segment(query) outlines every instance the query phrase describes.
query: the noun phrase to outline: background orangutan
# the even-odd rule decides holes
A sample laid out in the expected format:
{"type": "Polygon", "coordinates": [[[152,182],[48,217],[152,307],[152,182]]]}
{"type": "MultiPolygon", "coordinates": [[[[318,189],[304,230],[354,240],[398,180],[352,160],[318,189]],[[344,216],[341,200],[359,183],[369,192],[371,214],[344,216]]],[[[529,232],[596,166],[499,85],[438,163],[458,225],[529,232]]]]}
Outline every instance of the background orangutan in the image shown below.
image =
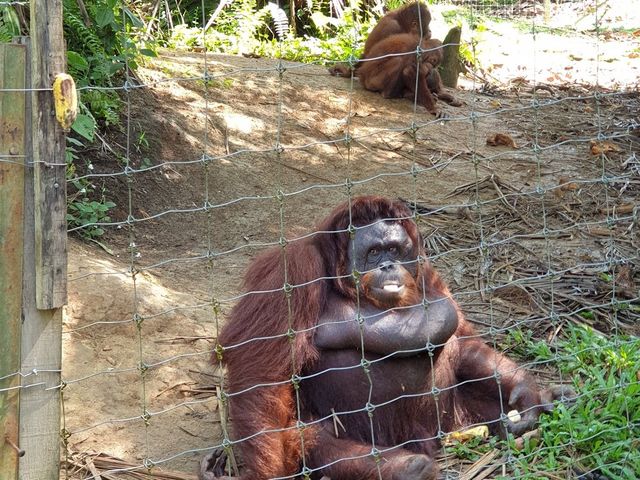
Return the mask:
{"type": "Polygon", "coordinates": [[[370,52],[374,45],[392,35],[406,33],[410,33],[425,39],[431,38],[430,21],[431,23],[431,15],[426,5],[420,2],[412,2],[387,13],[380,19],[367,38],[363,51],[362,58],[371,58],[370,52]]]}
{"type": "MultiPolygon", "coordinates": [[[[281,248],[273,249],[258,257],[247,271],[243,288],[248,292],[234,308],[218,339],[229,377],[226,386],[233,424],[233,442],[241,449],[246,467],[241,478],[257,480],[299,474],[304,466],[314,479],[323,475],[342,480],[427,480],[436,478],[437,467],[433,459],[438,445],[438,432],[451,431],[475,422],[488,423],[493,433],[505,428],[517,435],[534,426],[539,415],[555,397],[567,391],[555,389],[540,391],[532,377],[510,360],[483,343],[460,312],[446,285],[427,261],[412,213],[403,203],[376,196],[364,196],[336,208],[319,226],[315,235],[286,245],[286,276],[281,248]],[[523,419],[515,424],[500,414],[517,408],[523,419]],[[350,226],[355,226],[355,235],[349,236],[350,226]]],[[[218,451],[202,460],[201,479],[224,478],[224,457],[218,451]]]]}
{"type": "Polygon", "coordinates": [[[422,40],[415,34],[394,34],[380,41],[371,48],[368,60],[359,63],[358,76],[363,87],[368,90],[381,93],[384,98],[404,98],[415,99],[416,103],[423,106],[432,114],[438,115],[435,100],[429,88],[428,79],[433,76],[432,82],[434,86],[442,85],[439,74],[436,68],[442,58],[441,48],[432,49],[427,47],[432,40],[422,40]],[[419,42],[424,51],[421,55],[421,61],[418,62],[415,52],[419,42]]]}
{"type": "MultiPolygon", "coordinates": [[[[431,38],[431,32],[429,26],[431,19],[430,13],[426,5],[420,2],[413,2],[386,13],[379,21],[367,37],[361,59],[370,58],[370,51],[374,45],[392,35],[404,33],[410,33],[427,39],[431,38]]],[[[352,73],[350,68],[345,64],[337,64],[328,69],[330,73],[337,76],[350,77],[352,73]]],[[[355,65],[355,76],[361,63],[355,65]]]]}
{"type": "MultiPolygon", "coordinates": [[[[431,38],[431,31],[429,25],[431,18],[430,12],[424,4],[417,2],[408,4],[386,14],[373,29],[367,38],[362,56],[355,68],[354,75],[358,76],[363,87],[368,90],[381,93],[385,98],[403,98],[415,99],[418,104],[423,106],[432,114],[439,115],[434,98],[438,98],[454,106],[462,105],[453,96],[445,91],[437,68],[443,60],[442,41],[431,38]],[[418,63],[414,53],[419,43],[424,51],[418,63]]],[[[346,64],[338,64],[328,69],[333,75],[350,76],[352,72],[346,64]]]]}

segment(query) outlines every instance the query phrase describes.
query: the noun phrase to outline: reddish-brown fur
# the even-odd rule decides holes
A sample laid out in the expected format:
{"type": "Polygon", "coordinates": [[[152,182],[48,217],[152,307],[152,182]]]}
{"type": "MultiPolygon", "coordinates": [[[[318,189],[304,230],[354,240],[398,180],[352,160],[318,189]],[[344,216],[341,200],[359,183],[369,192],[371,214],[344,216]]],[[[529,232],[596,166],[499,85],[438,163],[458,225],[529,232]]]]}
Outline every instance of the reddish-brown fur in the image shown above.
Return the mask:
{"type": "Polygon", "coordinates": [[[429,26],[431,19],[430,13],[424,4],[418,2],[408,4],[386,14],[373,29],[366,40],[363,53],[353,72],[346,64],[337,64],[329,69],[331,74],[345,77],[358,76],[363,87],[368,90],[381,93],[385,98],[408,98],[416,101],[434,115],[438,114],[435,99],[440,99],[454,106],[460,106],[461,102],[445,91],[437,68],[443,60],[442,41],[432,38],[429,26]],[[415,52],[419,42],[424,51],[421,56],[421,62],[416,62],[415,52]]]}
{"type": "MultiPolygon", "coordinates": [[[[409,33],[415,35],[422,35],[423,38],[428,39],[432,36],[429,26],[431,19],[430,13],[426,5],[420,2],[412,2],[387,13],[380,19],[367,38],[361,59],[370,58],[370,51],[374,45],[392,35],[404,33],[409,33]]],[[[350,77],[352,73],[351,69],[345,64],[337,64],[328,69],[330,73],[337,76],[350,77]]],[[[357,63],[354,72],[356,76],[362,63],[357,63]]]]}
{"type": "Polygon", "coordinates": [[[374,45],[392,35],[406,33],[420,36],[424,39],[431,38],[430,24],[431,18],[430,12],[425,4],[418,2],[407,4],[384,15],[378,22],[367,38],[364,48],[362,58],[371,58],[370,52],[374,45]]]}
{"type": "MultiPolygon", "coordinates": [[[[296,392],[291,381],[293,376],[303,376],[327,367],[313,339],[318,320],[327,307],[327,298],[339,298],[354,302],[358,294],[351,277],[348,254],[350,241],[348,225],[368,225],[380,219],[400,218],[407,233],[420,249],[421,258],[426,258],[416,224],[411,219],[411,213],[402,203],[381,197],[358,197],[339,207],[318,226],[318,233],[306,239],[289,243],[286,247],[286,268],[282,248],[271,249],[253,261],[245,277],[244,290],[250,293],[241,298],[233,310],[218,339],[223,349],[222,360],[229,372],[225,390],[229,396],[235,441],[249,437],[237,444],[243,454],[245,466],[244,479],[260,480],[299,473],[303,457],[301,435],[296,426],[297,420],[309,421],[317,416],[315,409],[326,409],[337,400],[341,406],[353,403],[351,392],[363,372],[346,373],[343,387],[327,391],[321,386],[325,378],[335,385],[338,372],[324,373],[315,377],[319,382],[304,380],[301,385],[302,411],[298,412],[296,392]],[[293,287],[286,295],[283,287],[285,283],[293,287]],[[310,399],[316,407],[309,409],[310,399]],[[254,387],[271,383],[279,385],[254,387]]],[[[402,375],[406,365],[425,370],[414,387],[427,394],[399,400],[374,411],[377,448],[391,447],[409,439],[433,439],[412,443],[387,453],[382,464],[382,479],[398,478],[394,470],[420,452],[432,458],[438,443],[435,437],[439,429],[446,432],[474,422],[495,421],[506,406],[515,387],[522,387],[528,404],[539,411],[540,395],[534,381],[513,362],[483,343],[460,312],[457,332],[431,357],[435,369],[431,370],[429,357],[404,357],[372,370],[374,387],[381,387],[395,375],[402,375]],[[437,406],[430,392],[433,385],[440,389],[437,406]],[[501,378],[500,391],[494,376],[496,369],[501,378]],[[465,381],[469,382],[454,388],[448,388],[465,381]]],[[[345,417],[347,435],[337,439],[331,429],[315,427],[304,429],[304,457],[311,468],[325,465],[328,460],[370,453],[371,422],[363,411],[361,416],[345,417]]],[[[413,296],[450,296],[449,288],[426,260],[418,267],[413,296]]],[[[322,473],[336,479],[378,479],[378,474],[371,457],[357,461],[337,463],[322,473]],[[368,464],[372,466],[369,474],[361,474],[368,464]]],[[[435,478],[435,465],[432,472],[419,478],[435,478]]],[[[360,291],[360,301],[368,301],[360,291]]]]}
{"type": "Polygon", "coordinates": [[[428,62],[426,58],[434,59],[438,56],[429,51],[424,52],[419,63],[415,53],[419,42],[424,50],[427,40],[420,41],[419,36],[412,34],[394,34],[375,44],[370,51],[368,60],[361,62],[358,71],[360,81],[364,88],[368,90],[381,93],[384,98],[406,98],[415,99],[418,104],[423,106],[434,115],[438,114],[434,98],[428,86],[428,79],[432,72],[439,77],[434,65],[428,62]]]}

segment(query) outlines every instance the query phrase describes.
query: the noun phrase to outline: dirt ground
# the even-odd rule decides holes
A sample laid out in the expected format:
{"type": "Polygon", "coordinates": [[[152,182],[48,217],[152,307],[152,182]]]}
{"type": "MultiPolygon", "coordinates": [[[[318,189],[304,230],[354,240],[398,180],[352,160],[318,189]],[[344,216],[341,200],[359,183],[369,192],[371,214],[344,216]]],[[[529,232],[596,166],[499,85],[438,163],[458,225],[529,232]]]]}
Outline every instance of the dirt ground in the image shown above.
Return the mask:
{"type": "MultiPolygon", "coordinates": [[[[216,399],[209,389],[216,383],[209,361],[218,322],[223,320],[240,291],[240,280],[250,259],[285,233],[289,239],[303,234],[350,194],[378,193],[417,202],[426,214],[419,222],[435,265],[442,271],[469,317],[478,323],[499,325],[545,317],[547,295],[530,288],[523,299],[478,293],[488,284],[540,274],[550,267],[585,280],[593,289],[572,295],[596,297],[599,286],[594,279],[613,249],[631,265],[629,287],[637,299],[637,226],[633,223],[640,192],[640,168],[637,114],[640,108],[637,92],[604,94],[596,100],[590,74],[567,87],[567,78],[544,77],[547,87],[534,91],[525,79],[516,79],[517,63],[532,64],[514,52],[499,89],[466,78],[456,94],[466,104],[459,108],[443,106],[447,121],[438,121],[406,100],[386,100],[343,79],[330,77],[324,68],[286,62],[281,76],[274,60],[167,51],[138,71],[140,81],[150,86],[128,91],[130,175],[125,175],[126,132],[111,132],[101,147],[84,153],[98,175],[92,181],[117,203],[101,246],[72,237],[69,258],[69,300],[64,323],[64,421],[69,433],[68,452],[101,452],[137,465],[151,459],[159,469],[193,473],[203,452],[221,439],[216,399]],[[517,146],[487,146],[487,138],[499,132],[511,137],[517,146]],[[600,134],[608,137],[605,155],[593,155],[590,141],[600,134]],[[489,257],[479,258],[479,241],[491,243],[489,257]],[[603,184],[603,172],[618,179],[603,184]],[[348,147],[342,139],[348,131],[353,140],[348,147]],[[542,107],[530,109],[534,95],[542,107]],[[201,80],[205,68],[210,80],[201,80]]],[[[629,57],[621,63],[599,63],[598,83],[615,87],[632,68],[629,57]]],[[[596,326],[606,331],[617,327],[605,313],[596,315],[596,326]]],[[[548,65],[550,72],[566,75],[561,59],[548,65]]],[[[632,42],[631,38],[602,40],[602,49],[614,42],[632,42]]]]}

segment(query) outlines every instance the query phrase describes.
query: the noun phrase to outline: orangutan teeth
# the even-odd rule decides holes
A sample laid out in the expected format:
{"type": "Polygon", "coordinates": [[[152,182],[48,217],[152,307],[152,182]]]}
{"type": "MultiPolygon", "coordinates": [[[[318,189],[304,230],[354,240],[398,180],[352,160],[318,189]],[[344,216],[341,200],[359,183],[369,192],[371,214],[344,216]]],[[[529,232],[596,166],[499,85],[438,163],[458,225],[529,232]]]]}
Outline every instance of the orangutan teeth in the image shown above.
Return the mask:
{"type": "Polygon", "coordinates": [[[401,291],[404,287],[403,285],[393,284],[387,284],[383,286],[383,289],[388,292],[395,293],[397,293],[401,291]]]}

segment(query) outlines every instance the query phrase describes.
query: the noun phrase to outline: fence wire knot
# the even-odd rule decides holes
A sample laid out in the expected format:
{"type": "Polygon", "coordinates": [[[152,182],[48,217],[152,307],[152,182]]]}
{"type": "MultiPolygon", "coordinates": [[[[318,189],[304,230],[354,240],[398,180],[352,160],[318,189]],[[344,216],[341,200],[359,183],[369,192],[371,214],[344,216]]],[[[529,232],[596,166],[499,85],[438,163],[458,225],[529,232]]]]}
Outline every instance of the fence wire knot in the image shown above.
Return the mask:
{"type": "Polygon", "coordinates": [[[224,348],[221,344],[217,344],[214,350],[216,357],[216,358],[219,362],[222,361],[223,358],[224,348]]]}
{"type": "Polygon", "coordinates": [[[148,371],[149,367],[148,365],[143,362],[140,362],[138,368],[141,374],[142,375],[143,375],[148,371]]]}
{"type": "Polygon", "coordinates": [[[149,426],[151,415],[146,408],[145,408],[142,415],[141,414],[141,419],[144,421],[145,425],[145,426],[149,426]]]}
{"type": "Polygon", "coordinates": [[[214,298],[211,301],[211,305],[214,315],[219,315],[221,311],[221,302],[214,298]]]}
{"type": "Polygon", "coordinates": [[[367,371],[369,370],[370,366],[370,361],[366,359],[362,358],[360,363],[361,367],[362,367],[367,371]]]}
{"type": "MultiPolygon", "coordinates": [[[[351,195],[351,189],[352,189],[354,185],[352,179],[350,178],[346,178],[345,181],[345,185],[347,188],[349,194],[349,198],[351,195]]],[[[348,134],[346,138],[351,138],[348,134]]]]}
{"type": "Polygon", "coordinates": [[[296,335],[296,331],[292,328],[289,328],[286,333],[286,337],[291,341],[295,340],[296,335]]]}
{"type": "Polygon", "coordinates": [[[353,269],[351,273],[351,276],[353,280],[355,285],[358,286],[360,285],[361,277],[361,271],[360,273],[357,269],[353,269]]]}
{"type": "Polygon", "coordinates": [[[378,449],[375,447],[374,446],[371,450],[370,455],[377,461],[381,460],[380,459],[380,454],[381,456],[379,449],[378,449]]]}

